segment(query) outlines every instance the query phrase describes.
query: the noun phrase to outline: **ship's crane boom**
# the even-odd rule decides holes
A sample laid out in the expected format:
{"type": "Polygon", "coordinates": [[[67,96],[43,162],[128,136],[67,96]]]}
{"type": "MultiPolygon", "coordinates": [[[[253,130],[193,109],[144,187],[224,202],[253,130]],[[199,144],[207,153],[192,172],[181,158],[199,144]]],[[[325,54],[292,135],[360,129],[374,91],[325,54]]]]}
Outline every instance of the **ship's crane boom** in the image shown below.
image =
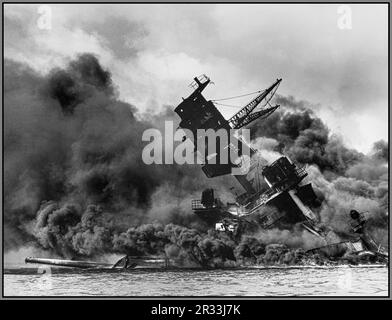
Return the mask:
{"type": "Polygon", "coordinates": [[[279,104],[275,106],[269,107],[257,112],[252,113],[247,116],[246,116],[241,120],[240,125],[239,127],[234,127],[236,128],[240,128],[245,126],[259,118],[264,119],[268,117],[271,114],[278,108],[279,108],[279,104]]]}
{"type": "Polygon", "coordinates": [[[271,100],[277,89],[282,79],[277,79],[275,83],[265,90],[263,91],[256,97],[245,106],[238,112],[228,120],[228,121],[232,129],[238,129],[252,122],[260,117],[266,117],[273,113],[280,105],[275,106],[271,106],[260,111],[252,113],[257,106],[264,100],[264,106],[268,104],[269,106],[269,101],[271,100]]]}

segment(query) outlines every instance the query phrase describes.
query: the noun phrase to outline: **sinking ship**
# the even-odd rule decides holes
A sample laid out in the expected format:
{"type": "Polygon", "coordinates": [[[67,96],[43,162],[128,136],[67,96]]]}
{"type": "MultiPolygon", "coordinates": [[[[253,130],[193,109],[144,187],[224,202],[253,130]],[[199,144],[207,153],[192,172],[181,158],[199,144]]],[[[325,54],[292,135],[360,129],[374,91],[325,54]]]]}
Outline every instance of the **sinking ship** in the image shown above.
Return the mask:
{"type": "MultiPolygon", "coordinates": [[[[305,169],[297,167],[289,158],[284,156],[268,165],[260,165],[260,160],[257,156],[257,151],[239,136],[240,145],[246,144],[251,151],[250,168],[246,174],[233,175],[245,191],[236,197],[235,203],[224,205],[219,199],[214,197],[214,190],[210,189],[203,191],[201,199],[193,200],[191,205],[194,213],[204,220],[215,224],[217,228],[224,229],[229,228],[233,231],[233,225],[227,221],[248,221],[253,224],[251,217],[257,217],[258,225],[265,228],[273,227],[277,225],[302,223],[304,227],[312,233],[320,234],[315,225],[316,217],[310,206],[318,206],[319,202],[311,184],[302,184],[303,179],[308,175],[305,169]],[[260,174],[268,186],[267,190],[261,189],[260,174]],[[273,211],[263,210],[267,206],[275,206],[278,210],[273,211]]],[[[265,119],[278,109],[280,105],[271,105],[271,101],[282,79],[277,79],[268,89],[260,90],[258,95],[227,121],[211,100],[207,100],[203,97],[202,92],[210,82],[209,78],[204,75],[195,78],[191,85],[194,89],[193,93],[176,107],[175,112],[181,117],[180,128],[187,129],[197,138],[197,129],[227,130],[243,128],[257,120],[265,119]]],[[[211,155],[207,154],[202,169],[206,176],[210,178],[231,174],[233,167],[240,166],[235,160],[230,163],[210,163],[211,155]]],[[[228,144],[215,148],[219,150],[230,149],[232,145],[228,144]]],[[[239,161],[243,161],[239,152],[239,161]]],[[[219,154],[214,156],[219,160],[219,154]]]]}
{"type": "MultiPolygon", "coordinates": [[[[262,229],[281,228],[290,229],[294,226],[299,225],[312,234],[325,240],[325,246],[311,249],[307,253],[327,256],[342,256],[347,253],[367,258],[371,262],[389,263],[387,251],[375,242],[366,230],[366,219],[363,213],[351,209],[350,216],[352,234],[348,237],[339,237],[335,235],[331,242],[329,235],[334,230],[318,227],[318,220],[314,210],[322,204],[313,189],[311,183],[306,183],[305,179],[308,175],[305,169],[298,166],[287,156],[283,156],[270,163],[261,160],[257,150],[252,147],[240,136],[236,136],[237,142],[233,144],[231,140],[218,148],[214,155],[204,152],[202,170],[209,179],[231,174],[244,191],[236,196],[234,203],[225,203],[215,195],[215,190],[211,188],[203,190],[200,199],[192,200],[190,205],[195,215],[215,230],[226,233],[235,241],[240,239],[242,234],[262,229]],[[242,151],[245,147],[250,150],[249,169],[246,173],[232,174],[234,168],[241,167],[243,161],[248,161],[242,151]],[[219,151],[233,148],[238,158],[222,163],[219,151]]],[[[277,79],[268,89],[257,91],[257,96],[227,121],[216,106],[216,101],[206,99],[201,93],[211,81],[206,75],[195,77],[191,85],[193,92],[176,107],[175,111],[180,118],[179,128],[187,129],[183,140],[191,140],[197,153],[198,129],[227,130],[244,128],[254,121],[266,119],[278,109],[280,105],[270,105],[282,79],[277,79]]],[[[137,257],[125,256],[113,264],[70,260],[46,259],[30,257],[26,258],[26,263],[85,269],[132,269],[146,267],[154,267],[169,268],[172,264],[167,257],[137,257]]]]}
{"type": "MultiPolygon", "coordinates": [[[[269,164],[261,164],[258,152],[239,136],[238,160],[221,164],[219,152],[234,147],[230,143],[216,147],[217,153],[213,154],[204,153],[204,163],[201,168],[207,177],[212,178],[227,175],[232,175],[239,182],[244,192],[235,197],[235,203],[224,203],[216,196],[214,189],[207,189],[202,192],[201,199],[192,200],[191,207],[195,214],[216,230],[229,233],[233,238],[240,237],[242,233],[251,230],[276,228],[285,228],[289,229],[298,224],[311,233],[325,240],[326,245],[321,248],[315,248],[308,252],[331,254],[335,252],[350,252],[360,254],[374,255],[384,261],[387,260],[386,250],[376,245],[364,228],[353,229],[354,236],[349,239],[341,239],[335,236],[332,243],[328,235],[332,230],[318,227],[318,219],[313,210],[322,205],[310,183],[304,183],[304,179],[308,174],[304,168],[299,167],[286,156],[281,157],[269,164]],[[240,149],[245,145],[250,149],[250,168],[246,174],[231,174],[234,167],[238,167],[243,159],[240,149]],[[211,158],[215,160],[212,164],[211,158]],[[342,240],[337,242],[336,238],[342,240]]],[[[198,129],[227,130],[244,128],[254,121],[266,119],[278,109],[280,105],[272,105],[271,102],[282,80],[278,79],[268,88],[257,91],[258,95],[248,103],[229,119],[226,120],[216,106],[216,100],[208,100],[201,94],[211,81],[207,76],[203,75],[195,78],[190,86],[194,91],[176,107],[175,111],[180,118],[179,128],[185,129],[192,133],[188,138],[192,139],[197,152],[198,129]]],[[[356,215],[351,213],[352,222],[365,225],[365,220],[356,215]]]]}

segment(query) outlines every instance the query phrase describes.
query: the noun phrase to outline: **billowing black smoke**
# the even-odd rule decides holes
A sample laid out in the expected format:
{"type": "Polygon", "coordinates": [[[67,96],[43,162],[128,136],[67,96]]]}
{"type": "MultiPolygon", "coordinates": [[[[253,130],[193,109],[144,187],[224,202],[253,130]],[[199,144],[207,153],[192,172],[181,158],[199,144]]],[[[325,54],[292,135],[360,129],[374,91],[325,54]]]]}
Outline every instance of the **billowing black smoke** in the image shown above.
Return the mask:
{"type": "MultiPolygon", "coordinates": [[[[141,138],[144,130],[152,127],[163,128],[162,119],[176,119],[171,106],[157,116],[138,115],[135,107],[119,100],[109,72],[103,69],[94,55],[84,54],[69,63],[66,67],[53,70],[47,75],[41,75],[21,64],[6,59],[4,66],[5,82],[4,87],[4,230],[6,250],[28,245],[42,248],[62,257],[95,257],[105,253],[117,253],[134,255],[164,254],[185,264],[208,266],[233,265],[237,262],[294,263],[308,259],[303,250],[322,244],[303,230],[286,231],[272,230],[243,237],[238,244],[225,234],[204,230],[189,208],[190,199],[199,197],[205,187],[216,187],[218,195],[227,194],[231,185],[220,180],[205,178],[198,165],[144,165],[141,156],[144,145],[141,138]]],[[[265,121],[255,124],[251,129],[254,136],[263,136],[277,143],[270,143],[273,152],[285,153],[298,163],[310,165],[309,173],[318,195],[324,195],[324,203],[318,213],[322,222],[340,228],[350,208],[368,212],[377,240],[387,242],[386,204],[388,200],[388,144],[382,141],[375,144],[374,155],[370,157],[346,148],[338,138],[331,136],[327,127],[304,103],[291,98],[280,97],[281,109],[265,121]]],[[[222,179],[228,183],[230,177],[222,179]]]]}
{"type": "Polygon", "coordinates": [[[330,133],[328,128],[312,109],[318,109],[305,101],[298,101],[294,98],[278,96],[277,101],[281,108],[264,121],[255,122],[251,128],[251,133],[254,138],[259,136],[264,137],[257,143],[273,155],[286,154],[297,164],[308,166],[307,170],[316,193],[323,202],[321,208],[318,212],[322,225],[329,225],[339,232],[348,233],[350,225],[348,212],[353,209],[363,212],[368,220],[368,226],[375,239],[384,245],[388,246],[388,183],[389,177],[388,170],[389,148],[388,143],[382,140],[375,143],[371,155],[365,155],[347,147],[343,143],[341,138],[330,133]]]}
{"type": "Polygon", "coordinates": [[[251,133],[252,137],[263,137],[272,138],[278,141],[275,150],[287,155],[300,164],[315,164],[323,171],[329,171],[341,175],[347,170],[347,168],[363,159],[364,155],[352,149],[346,148],[339,137],[330,134],[329,130],[322,120],[316,116],[312,110],[310,105],[303,101],[297,101],[292,97],[287,98],[278,95],[276,103],[282,106],[281,108],[264,121],[256,122],[251,126],[251,133]]]}
{"type": "MultiPolygon", "coordinates": [[[[91,215],[92,205],[100,208],[108,222],[124,229],[130,226],[156,220],[190,225],[194,216],[183,209],[183,203],[192,194],[206,186],[208,181],[196,166],[156,165],[145,166],[141,156],[144,145],[141,138],[144,130],[162,125],[156,121],[161,115],[143,121],[135,118],[136,109],[132,105],[119,101],[108,71],[104,71],[94,56],[85,54],[70,62],[66,68],[52,70],[47,76],[41,76],[23,65],[9,60],[5,60],[5,114],[4,137],[5,159],[5,248],[9,249],[35,239],[38,231],[42,236],[41,227],[53,235],[58,231],[63,234],[84,219],[84,214],[91,215]],[[152,203],[157,194],[166,195],[166,202],[161,200],[159,214],[152,203]],[[34,219],[39,211],[37,224],[34,228],[30,225],[34,219]],[[47,207],[53,208],[53,201],[57,209],[48,213],[47,207]]],[[[42,242],[56,248],[55,242],[62,242],[59,236],[42,242]]],[[[166,110],[163,116],[175,117],[166,110]]],[[[78,241],[68,238],[63,240],[78,241]]]]}

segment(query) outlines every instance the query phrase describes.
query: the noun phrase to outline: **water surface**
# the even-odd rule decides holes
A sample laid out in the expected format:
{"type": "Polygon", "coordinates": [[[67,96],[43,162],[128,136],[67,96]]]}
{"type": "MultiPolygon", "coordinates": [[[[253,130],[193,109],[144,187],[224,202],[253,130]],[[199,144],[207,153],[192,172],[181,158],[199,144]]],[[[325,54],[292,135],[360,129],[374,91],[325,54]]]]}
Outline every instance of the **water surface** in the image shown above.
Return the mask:
{"type": "Polygon", "coordinates": [[[383,266],[359,266],[353,267],[341,266],[335,267],[280,268],[255,268],[223,270],[173,270],[155,269],[111,270],[97,270],[17,268],[5,270],[4,279],[4,295],[9,296],[388,296],[388,268],[383,266]]]}

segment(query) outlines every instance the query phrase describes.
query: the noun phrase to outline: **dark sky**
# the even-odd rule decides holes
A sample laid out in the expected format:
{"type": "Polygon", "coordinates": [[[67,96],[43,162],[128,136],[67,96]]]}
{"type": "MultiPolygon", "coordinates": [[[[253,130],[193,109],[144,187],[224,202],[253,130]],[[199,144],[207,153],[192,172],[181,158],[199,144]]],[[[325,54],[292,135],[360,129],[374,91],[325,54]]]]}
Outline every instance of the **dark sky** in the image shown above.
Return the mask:
{"type": "MultiPolygon", "coordinates": [[[[97,55],[103,65],[111,71],[121,98],[135,105],[141,110],[159,111],[165,104],[176,105],[191,92],[187,86],[194,76],[205,73],[215,82],[215,86],[211,86],[205,91],[206,98],[219,98],[258,90],[270,86],[278,76],[284,78],[278,92],[283,95],[292,95],[298,100],[305,100],[312,104],[318,115],[324,119],[333,132],[342,135],[347,145],[365,152],[369,151],[372,143],[380,139],[387,139],[388,124],[387,117],[388,108],[387,5],[350,5],[352,28],[343,30],[338,27],[339,5],[234,5],[50,5],[51,25],[49,30],[40,29],[38,22],[46,8],[38,5],[15,5],[5,4],[5,57],[26,63],[43,74],[55,66],[61,66],[78,53],[91,52],[97,55]]],[[[236,112],[236,108],[222,107],[221,111],[227,117],[236,112]]],[[[245,99],[231,102],[237,106],[247,103],[245,99]]]]}

